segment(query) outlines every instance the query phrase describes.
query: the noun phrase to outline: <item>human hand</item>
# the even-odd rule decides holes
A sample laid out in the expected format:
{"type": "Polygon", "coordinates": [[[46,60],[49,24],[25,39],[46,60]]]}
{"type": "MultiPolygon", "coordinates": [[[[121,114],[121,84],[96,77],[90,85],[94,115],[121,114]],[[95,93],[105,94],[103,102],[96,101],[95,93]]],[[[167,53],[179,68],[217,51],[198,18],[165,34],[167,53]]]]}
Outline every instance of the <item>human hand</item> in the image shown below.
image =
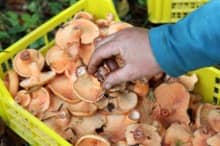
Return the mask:
{"type": "Polygon", "coordinates": [[[132,28],[128,28],[113,34],[101,40],[96,42],[96,49],[90,60],[88,67],[89,73],[94,74],[97,70],[98,67],[104,60],[112,57],[118,55],[122,58],[125,63],[123,67],[118,69],[115,71],[110,73],[105,80],[103,84],[104,88],[108,89],[115,85],[125,81],[129,81],[145,77],[149,78],[158,73],[162,71],[161,70],[155,59],[151,49],[149,40],[147,30],[143,28],[134,27],[132,28]]]}

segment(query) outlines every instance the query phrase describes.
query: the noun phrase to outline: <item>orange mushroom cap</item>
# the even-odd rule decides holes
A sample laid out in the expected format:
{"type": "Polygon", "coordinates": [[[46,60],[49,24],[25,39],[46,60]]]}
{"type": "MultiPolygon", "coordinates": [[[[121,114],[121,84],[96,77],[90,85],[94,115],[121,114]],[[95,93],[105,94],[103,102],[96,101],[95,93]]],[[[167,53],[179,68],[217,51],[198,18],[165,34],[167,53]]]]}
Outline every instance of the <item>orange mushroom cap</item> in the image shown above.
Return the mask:
{"type": "Polygon", "coordinates": [[[18,85],[19,81],[18,76],[16,72],[12,70],[8,70],[6,74],[5,73],[4,82],[7,88],[13,97],[17,94],[18,89],[18,85]]]}
{"type": "Polygon", "coordinates": [[[111,143],[110,145],[109,141],[102,137],[97,135],[84,135],[86,136],[82,136],[76,143],[76,146],[111,146],[111,143]]]}
{"type": "Polygon", "coordinates": [[[92,22],[86,19],[84,19],[80,18],[82,19],[77,19],[71,22],[73,23],[71,25],[74,27],[79,28],[81,32],[81,37],[80,35],[81,41],[81,43],[84,44],[88,44],[93,42],[99,35],[99,28],[92,22]]]}
{"type": "Polygon", "coordinates": [[[169,145],[174,146],[179,143],[184,144],[191,144],[193,137],[193,135],[189,127],[187,127],[187,125],[175,123],[172,123],[170,127],[167,130],[165,136],[164,143],[165,145],[169,145]]]}
{"type": "Polygon", "coordinates": [[[18,53],[13,60],[13,67],[14,69],[18,74],[19,75],[23,77],[38,76],[44,65],[44,58],[42,54],[38,51],[33,49],[27,49],[18,53]]]}
{"type": "Polygon", "coordinates": [[[55,47],[50,48],[47,53],[46,56],[46,61],[48,65],[49,65],[52,70],[59,74],[62,73],[63,73],[70,63],[71,63],[72,59],[65,51],[65,50],[62,49],[57,46],[53,46],[55,47]]]}
{"type": "Polygon", "coordinates": [[[74,80],[73,87],[73,91],[76,96],[82,100],[88,102],[92,102],[92,103],[96,102],[102,98],[103,96],[103,90],[100,83],[96,78],[91,75],[87,73],[85,73],[77,78],[75,82],[74,80]]]}
{"type": "Polygon", "coordinates": [[[217,132],[220,132],[220,113],[219,115],[220,108],[219,106],[210,104],[208,103],[204,104],[203,104],[198,107],[196,115],[196,122],[195,124],[197,128],[205,126],[208,127],[217,132]]]}
{"type": "Polygon", "coordinates": [[[95,50],[95,47],[93,43],[86,45],[82,45],[79,51],[79,55],[82,59],[84,64],[85,63],[87,65],[88,65],[90,58],[95,50]]]}
{"type": "Polygon", "coordinates": [[[207,146],[207,139],[213,135],[213,133],[207,129],[203,127],[202,127],[198,129],[194,132],[194,135],[193,133],[194,137],[192,141],[193,145],[194,146],[207,146]]]}
{"type": "Polygon", "coordinates": [[[95,114],[95,113],[97,110],[97,106],[95,104],[87,102],[81,101],[79,103],[71,104],[68,105],[69,112],[73,115],[76,116],[90,116],[94,114],[95,114]]]}
{"type": "Polygon", "coordinates": [[[15,102],[16,102],[22,106],[22,107],[26,107],[30,104],[31,100],[31,97],[29,93],[25,90],[22,90],[18,91],[15,97],[14,96],[15,102]]]}
{"type": "Polygon", "coordinates": [[[84,19],[93,20],[94,19],[92,14],[85,11],[80,11],[76,13],[74,17],[74,20],[79,19],[84,19]]]}
{"type": "Polygon", "coordinates": [[[161,146],[161,142],[162,140],[159,134],[158,133],[156,128],[150,125],[146,124],[130,124],[126,129],[126,134],[125,132],[126,138],[126,142],[127,140],[128,145],[132,145],[141,144],[145,146],[161,146]]]}
{"type": "Polygon", "coordinates": [[[80,99],[74,94],[73,89],[73,80],[69,79],[67,76],[63,75],[57,75],[48,85],[49,89],[57,96],[61,98],[63,100],[69,103],[76,103],[80,101],[80,99]]]}
{"type": "Polygon", "coordinates": [[[97,129],[100,129],[101,128],[106,124],[107,120],[105,116],[97,113],[97,114],[91,116],[81,117],[72,117],[71,121],[68,126],[73,128],[76,133],[77,136],[80,137],[84,135],[91,134],[95,134],[97,133],[97,129]]]}
{"type": "Polygon", "coordinates": [[[31,101],[28,107],[28,111],[29,111],[34,115],[36,115],[44,112],[49,108],[50,102],[50,97],[49,93],[45,88],[41,87],[37,90],[32,92],[31,95],[31,101]]]}
{"type": "Polygon", "coordinates": [[[175,83],[168,84],[164,83],[157,87],[154,92],[156,99],[156,103],[157,101],[156,107],[153,111],[152,117],[154,117],[154,119],[158,120],[163,123],[163,124],[166,128],[168,126],[173,122],[179,122],[187,124],[190,122],[189,118],[187,114],[187,110],[189,105],[190,95],[183,85],[177,82],[173,82],[175,83]]]}
{"type": "Polygon", "coordinates": [[[61,48],[64,49],[71,47],[74,43],[79,43],[80,41],[81,29],[80,31],[79,27],[72,25],[70,21],[69,23],[63,26],[63,28],[61,28],[56,32],[55,39],[56,44],[61,48]]]}
{"type": "Polygon", "coordinates": [[[139,80],[137,82],[136,80],[134,87],[133,86],[133,91],[139,95],[137,96],[141,96],[144,97],[148,94],[149,90],[149,85],[148,84],[143,82],[139,80]]]}
{"type": "Polygon", "coordinates": [[[137,120],[130,119],[130,116],[126,115],[118,114],[111,114],[113,115],[108,115],[107,118],[107,122],[105,127],[104,128],[104,135],[111,141],[115,143],[124,139],[125,139],[125,132],[128,125],[132,124],[137,123],[137,120]]]}

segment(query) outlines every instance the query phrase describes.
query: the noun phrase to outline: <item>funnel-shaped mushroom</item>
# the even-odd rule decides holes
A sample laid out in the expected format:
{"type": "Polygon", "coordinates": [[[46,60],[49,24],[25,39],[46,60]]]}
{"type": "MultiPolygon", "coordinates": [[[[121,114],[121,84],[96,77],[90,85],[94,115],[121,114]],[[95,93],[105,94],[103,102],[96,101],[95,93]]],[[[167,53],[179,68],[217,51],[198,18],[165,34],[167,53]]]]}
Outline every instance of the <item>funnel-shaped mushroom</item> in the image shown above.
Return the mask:
{"type": "Polygon", "coordinates": [[[81,32],[81,37],[80,35],[81,41],[81,43],[84,44],[88,44],[93,42],[99,35],[99,28],[92,22],[86,19],[75,19],[77,20],[73,20],[71,25],[75,28],[79,28],[81,32]]]}
{"type": "Polygon", "coordinates": [[[81,101],[79,103],[71,104],[68,105],[69,112],[73,115],[76,116],[90,116],[94,114],[97,110],[97,106],[95,104],[87,102],[81,101]]]}
{"type": "Polygon", "coordinates": [[[179,80],[186,88],[187,89],[190,91],[192,91],[194,89],[195,85],[198,81],[198,76],[197,78],[196,74],[192,74],[191,76],[183,75],[178,78],[179,80]]]}
{"type": "Polygon", "coordinates": [[[83,62],[87,65],[88,65],[90,58],[91,57],[93,52],[94,52],[95,48],[93,43],[86,45],[82,45],[79,51],[79,55],[83,60],[83,62]]]}
{"type": "Polygon", "coordinates": [[[24,79],[24,80],[20,82],[20,86],[24,88],[30,88],[36,86],[40,86],[45,84],[54,78],[56,74],[54,71],[50,71],[41,73],[40,74],[38,79],[30,77],[31,78],[24,79]]]}
{"type": "Polygon", "coordinates": [[[69,21],[69,23],[60,28],[56,33],[55,37],[55,41],[58,46],[63,49],[66,49],[70,47],[75,43],[79,43],[80,41],[81,29],[80,31],[79,27],[72,25],[69,21]]]}
{"type": "Polygon", "coordinates": [[[32,92],[31,95],[31,101],[28,107],[28,111],[29,111],[34,115],[36,115],[40,113],[44,112],[49,108],[50,102],[50,96],[48,92],[45,88],[42,87],[37,90],[32,92]]]}
{"type": "Polygon", "coordinates": [[[219,106],[214,105],[206,103],[207,104],[200,105],[198,109],[197,108],[196,119],[196,126],[197,128],[205,126],[208,127],[217,132],[220,132],[220,125],[219,120],[220,122],[220,116],[219,112],[220,110],[219,106]]]}
{"type": "Polygon", "coordinates": [[[31,97],[29,93],[28,94],[26,90],[20,90],[16,95],[14,99],[15,99],[15,101],[23,107],[27,107],[30,103],[31,101],[31,97]]]}
{"type": "Polygon", "coordinates": [[[80,76],[74,81],[73,86],[73,91],[77,97],[84,101],[88,102],[92,102],[92,103],[96,102],[102,98],[103,96],[103,90],[100,83],[96,78],[91,75],[87,73],[80,76]]]}
{"type": "Polygon", "coordinates": [[[193,137],[192,133],[190,129],[190,128],[183,124],[173,123],[172,123],[170,127],[167,130],[165,135],[164,144],[167,145],[171,146],[175,146],[179,143],[184,144],[182,145],[187,144],[191,144],[193,137]]]}
{"type": "Polygon", "coordinates": [[[144,124],[131,124],[133,125],[129,125],[126,129],[126,133],[125,134],[128,145],[134,145],[141,144],[145,146],[161,146],[161,142],[162,140],[159,134],[158,133],[156,128],[150,125],[144,124]]]}
{"type": "Polygon", "coordinates": [[[205,128],[200,128],[196,130],[193,135],[194,135],[193,141],[191,142],[193,142],[193,146],[208,146],[207,143],[207,139],[213,135],[213,133],[205,128]]]}
{"type": "Polygon", "coordinates": [[[65,52],[66,51],[62,49],[57,46],[53,46],[55,47],[50,48],[47,53],[46,56],[46,60],[47,64],[51,67],[52,70],[59,74],[59,73],[63,73],[64,71],[67,67],[72,61],[72,58],[65,52]]]}
{"type": "Polygon", "coordinates": [[[73,129],[74,129],[78,137],[88,134],[96,134],[97,129],[99,129],[103,127],[106,123],[107,122],[106,117],[100,114],[94,114],[96,115],[85,117],[72,117],[71,121],[69,125],[69,127],[73,127],[73,129]]]}
{"type": "Polygon", "coordinates": [[[168,84],[164,83],[157,87],[154,92],[157,102],[156,107],[153,111],[152,118],[159,121],[166,127],[167,127],[173,122],[178,122],[187,124],[190,122],[189,118],[187,114],[187,110],[189,105],[190,96],[188,92],[182,84],[175,82],[174,83],[168,84]]]}
{"type": "Polygon", "coordinates": [[[119,98],[118,105],[121,111],[127,112],[135,108],[138,102],[138,98],[136,94],[133,92],[126,92],[122,93],[119,93],[118,100],[119,98]]]}
{"type": "Polygon", "coordinates": [[[32,49],[26,49],[28,50],[24,50],[18,53],[13,60],[13,67],[14,69],[18,74],[19,75],[23,77],[28,77],[33,76],[38,77],[38,76],[44,65],[44,58],[42,54],[36,50],[32,49]]]}
{"type": "Polygon", "coordinates": [[[128,28],[133,27],[132,25],[124,22],[116,22],[112,24],[109,26],[108,33],[108,35],[112,34],[124,29],[128,28]]]}
{"type": "Polygon", "coordinates": [[[111,114],[113,115],[108,115],[107,118],[107,123],[105,127],[104,128],[104,135],[109,138],[109,140],[113,142],[117,142],[123,140],[125,137],[125,131],[128,125],[132,124],[137,123],[137,120],[129,119],[131,118],[127,115],[111,114]]]}
{"type": "Polygon", "coordinates": [[[76,13],[74,17],[74,18],[73,22],[75,19],[84,19],[93,20],[93,15],[90,13],[84,11],[80,11],[76,13]]]}
{"type": "Polygon", "coordinates": [[[110,145],[109,141],[102,137],[97,135],[84,135],[86,136],[82,136],[76,143],[76,146],[111,146],[111,143],[110,145]]]}
{"type": "Polygon", "coordinates": [[[219,146],[220,144],[220,133],[219,133],[215,135],[209,138],[208,137],[207,144],[210,146],[219,146]]]}
{"type": "Polygon", "coordinates": [[[73,92],[73,81],[68,78],[64,75],[59,75],[55,77],[48,85],[49,89],[57,96],[59,97],[63,100],[69,103],[76,103],[80,101],[80,99],[75,96],[73,92]]]}
{"type": "Polygon", "coordinates": [[[18,83],[19,81],[18,76],[16,72],[12,70],[11,70],[7,71],[7,72],[4,78],[4,82],[7,88],[13,97],[15,97],[17,93],[18,89],[18,83]]]}

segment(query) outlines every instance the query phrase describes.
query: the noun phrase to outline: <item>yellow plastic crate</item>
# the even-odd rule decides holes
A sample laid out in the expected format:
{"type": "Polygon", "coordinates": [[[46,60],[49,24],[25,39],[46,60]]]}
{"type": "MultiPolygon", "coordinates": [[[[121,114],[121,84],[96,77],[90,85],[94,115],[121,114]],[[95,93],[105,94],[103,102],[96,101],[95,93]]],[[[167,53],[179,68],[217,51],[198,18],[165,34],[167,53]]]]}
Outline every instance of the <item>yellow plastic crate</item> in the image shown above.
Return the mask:
{"type": "Polygon", "coordinates": [[[58,26],[72,17],[77,11],[84,10],[90,12],[95,15],[96,18],[103,18],[109,13],[113,13],[117,21],[119,20],[113,4],[111,0],[80,0],[80,1],[68,8],[39,27],[35,30],[24,37],[5,50],[5,51],[0,53],[0,78],[1,76],[0,83],[0,114],[1,118],[5,121],[7,125],[19,135],[32,145],[35,146],[71,146],[71,144],[69,143],[47,126],[16,103],[11,96],[4,85],[2,78],[4,77],[4,73],[11,67],[11,61],[13,57],[20,51],[26,48],[31,44],[40,38],[44,38],[44,46],[40,49],[43,53],[54,44],[54,41],[48,41],[48,35],[51,31],[55,30],[58,26]]]}
{"type": "Polygon", "coordinates": [[[147,0],[147,5],[149,17],[149,20],[153,23],[174,23],[176,22],[187,15],[189,13],[200,7],[202,5],[208,1],[209,0],[147,0]]]}

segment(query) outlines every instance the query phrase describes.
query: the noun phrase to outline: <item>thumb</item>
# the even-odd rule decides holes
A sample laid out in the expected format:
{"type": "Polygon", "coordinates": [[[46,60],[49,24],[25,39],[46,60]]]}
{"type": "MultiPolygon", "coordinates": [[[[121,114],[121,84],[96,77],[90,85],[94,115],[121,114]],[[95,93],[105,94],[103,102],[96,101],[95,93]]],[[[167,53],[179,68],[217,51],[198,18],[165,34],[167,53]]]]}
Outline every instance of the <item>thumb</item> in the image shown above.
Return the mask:
{"type": "Polygon", "coordinates": [[[134,78],[131,74],[132,74],[130,68],[129,70],[129,66],[124,66],[124,67],[113,72],[108,75],[103,84],[103,85],[105,89],[109,89],[113,86],[119,84],[119,83],[131,80],[134,78]]]}

